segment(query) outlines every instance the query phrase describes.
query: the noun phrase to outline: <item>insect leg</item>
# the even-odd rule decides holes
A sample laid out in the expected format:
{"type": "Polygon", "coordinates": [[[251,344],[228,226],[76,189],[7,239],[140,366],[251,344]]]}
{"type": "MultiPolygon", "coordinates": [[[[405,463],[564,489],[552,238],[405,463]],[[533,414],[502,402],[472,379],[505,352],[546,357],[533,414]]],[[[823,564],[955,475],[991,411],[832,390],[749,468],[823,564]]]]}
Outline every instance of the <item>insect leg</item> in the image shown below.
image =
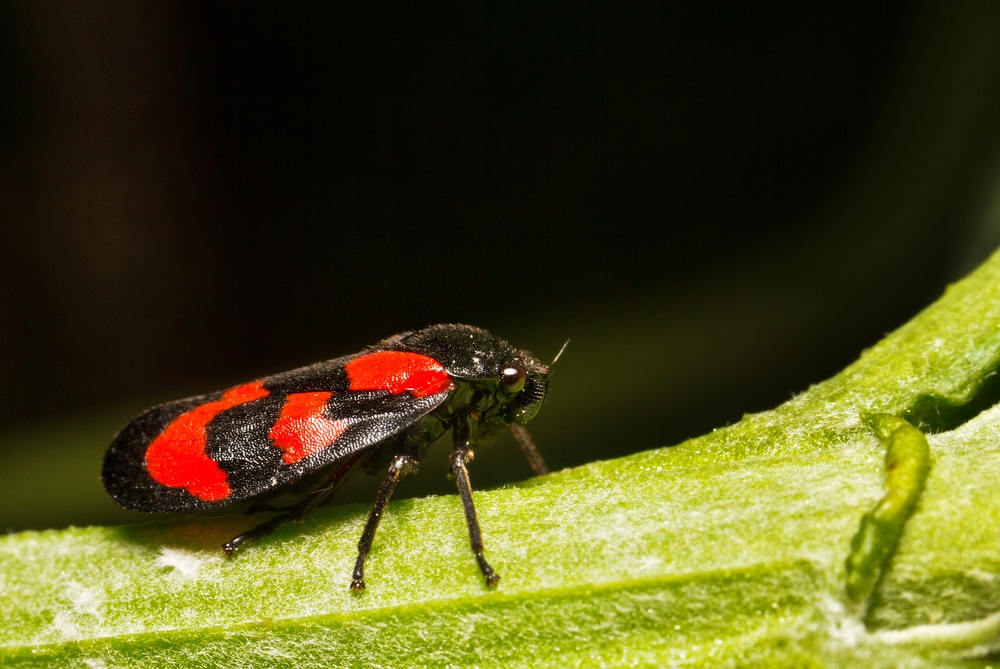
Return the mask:
{"type": "Polygon", "coordinates": [[[515,423],[511,423],[510,428],[521,447],[524,454],[530,465],[538,476],[549,474],[550,470],[541,455],[524,426],[515,423]]]}
{"type": "Polygon", "coordinates": [[[450,453],[451,468],[463,506],[470,535],[471,546],[488,586],[495,587],[501,578],[488,563],[483,554],[483,544],[482,535],[472,495],[472,490],[466,465],[467,461],[471,459],[472,451],[467,445],[456,445],[450,453]]]}
{"type": "Polygon", "coordinates": [[[389,466],[388,472],[379,489],[374,503],[358,545],[359,554],[356,562],[350,587],[354,592],[361,592],[365,590],[364,577],[364,563],[372,547],[374,536],[381,518],[399,480],[405,475],[415,470],[417,461],[415,457],[405,454],[399,454],[394,456],[389,466]]]}
{"type": "Polygon", "coordinates": [[[249,541],[257,540],[271,533],[285,522],[292,520],[298,521],[302,519],[334,493],[361,461],[366,453],[362,451],[346,457],[330,474],[317,489],[286,510],[267,521],[255,527],[232,538],[222,545],[222,549],[227,555],[231,555],[249,541]]]}

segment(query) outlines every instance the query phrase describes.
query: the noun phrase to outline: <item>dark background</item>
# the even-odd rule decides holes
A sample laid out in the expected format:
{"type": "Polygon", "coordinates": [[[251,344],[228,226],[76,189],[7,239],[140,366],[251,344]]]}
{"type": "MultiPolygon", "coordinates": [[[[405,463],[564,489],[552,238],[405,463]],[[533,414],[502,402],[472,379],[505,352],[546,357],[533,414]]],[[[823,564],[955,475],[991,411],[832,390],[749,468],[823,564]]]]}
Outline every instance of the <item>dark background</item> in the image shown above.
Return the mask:
{"type": "MultiPolygon", "coordinates": [[[[775,405],[842,368],[988,255],[998,242],[995,194],[1000,154],[1000,9],[993,3],[888,3],[766,9],[735,2],[632,5],[540,2],[430,7],[376,3],[159,2],[5,3],[0,9],[0,454],[0,526],[17,529],[140,519],[105,500],[98,478],[101,455],[114,431],[144,406],[350,352],[399,331],[452,320],[482,325],[549,360],[568,337],[572,340],[552,379],[551,400],[531,430],[553,465],[560,468],[680,441],[775,405]]],[[[527,477],[513,445],[505,442],[472,466],[479,487],[527,477]]],[[[440,461],[403,493],[448,492],[440,461]]]]}

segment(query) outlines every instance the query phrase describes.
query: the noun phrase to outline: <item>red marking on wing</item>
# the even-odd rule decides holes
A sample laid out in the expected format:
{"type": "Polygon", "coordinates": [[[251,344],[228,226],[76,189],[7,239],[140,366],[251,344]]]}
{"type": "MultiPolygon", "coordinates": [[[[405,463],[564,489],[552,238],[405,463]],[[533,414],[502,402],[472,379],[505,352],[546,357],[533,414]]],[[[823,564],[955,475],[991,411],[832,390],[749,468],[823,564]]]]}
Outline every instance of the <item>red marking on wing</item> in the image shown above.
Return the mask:
{"type": "Polygon", "coordinates": [[[453,388],[453,382],[441,364],[432,358],[416,353],[393,351],[382,351],[363,355],[345,364],[350,390],[354,391],[373,390],[386,390],[396,395],[407,391],[417,397],[432,395],[453,388]]]}
{"type": "Polygon", "coordinates": [[[191,495],[205,501],[220,501],[232,494],[225,473],[206,453],[207,439],[206,427],[220,412],[269,395],[261,380],[227,390],[220,399],[202,404],[175,418],[151,443],[146,453],[146,469],[154,480],[163,485],[187,490],[191,495]]]}
{"type": "Polygon", "coordinates": [[[284,451],[282,458],[286,464],[291,465],[330,446],[344,433],[351,423],[345,420],[332,420],[325,417],[324,413],[327,402],[334,393],[328,392],[289,393],[278,419],[269,433],[269,437],[275,445],[284,451]]]}

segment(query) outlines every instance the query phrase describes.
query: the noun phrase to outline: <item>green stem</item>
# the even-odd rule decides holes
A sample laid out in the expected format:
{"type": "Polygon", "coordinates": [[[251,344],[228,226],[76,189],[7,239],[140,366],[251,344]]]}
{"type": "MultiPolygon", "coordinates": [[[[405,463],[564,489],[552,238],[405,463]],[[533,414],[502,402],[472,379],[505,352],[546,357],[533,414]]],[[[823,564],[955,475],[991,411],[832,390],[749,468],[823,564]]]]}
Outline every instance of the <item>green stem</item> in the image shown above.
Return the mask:
{"type": "Polygon", "coordinates": [[[504,579],[496,590],[487,588],[471,554],[460,501],[456,496],[402,500],[389,504],[368,560],[367,591],[353,597],[348,586],[367,507],[358,505],[320,509],[300,525],[284,526],[232,559],[223,559],[218,544],[254,523],[246,517],[203,517],[130,526],[21,533],[0,538],[0,662],[4,667],[64,666],[151,667],[465,666],[532,667],[596,666],[985,667],[1000,642],[1000,410],[988,380],[1000,367],[1000,256],[996,256],[840,374],[776,408],[676,446],[567,470],[498,490],[476,491],[476,504],[488,556],[504,579]],[[865,605],[867,630],[853,614],[845,590],[845,554],[860,520],[880,494],[879,462],[884,448],[859,417],[878,414],[873,428],[887,443],[887,495],[867,521],[874,536],[852,556],[879,584],[865,605]],[[926,437],[897,416],[943,416],[926,437]],[[934,470],[927,474],[928,444],[934,451],[934,470]],[[896,539],[919,494],[920,504],[896,539]]]}

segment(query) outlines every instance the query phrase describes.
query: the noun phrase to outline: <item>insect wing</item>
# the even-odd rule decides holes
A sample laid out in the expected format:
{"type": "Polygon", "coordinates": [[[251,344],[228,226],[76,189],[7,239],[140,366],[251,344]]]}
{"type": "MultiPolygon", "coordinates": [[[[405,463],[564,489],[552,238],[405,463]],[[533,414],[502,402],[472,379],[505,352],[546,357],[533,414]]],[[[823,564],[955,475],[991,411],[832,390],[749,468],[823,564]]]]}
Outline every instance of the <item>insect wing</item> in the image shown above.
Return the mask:
{"type": "Polygon", "coordinates": [[[448,397],[448,388],[428,395],[382,390],[317,390],[304,374],[297,375],[293,389],[278,376],[217,393],[164,404],[144,413],[127,425],[115,439],[105,457],[102,475],[107,492],[121,505],[135,510],[164,512],[183,511],[223,505],[253,497],[356,452],[371,447],[398,434],[439,406],[448,397]]]}

